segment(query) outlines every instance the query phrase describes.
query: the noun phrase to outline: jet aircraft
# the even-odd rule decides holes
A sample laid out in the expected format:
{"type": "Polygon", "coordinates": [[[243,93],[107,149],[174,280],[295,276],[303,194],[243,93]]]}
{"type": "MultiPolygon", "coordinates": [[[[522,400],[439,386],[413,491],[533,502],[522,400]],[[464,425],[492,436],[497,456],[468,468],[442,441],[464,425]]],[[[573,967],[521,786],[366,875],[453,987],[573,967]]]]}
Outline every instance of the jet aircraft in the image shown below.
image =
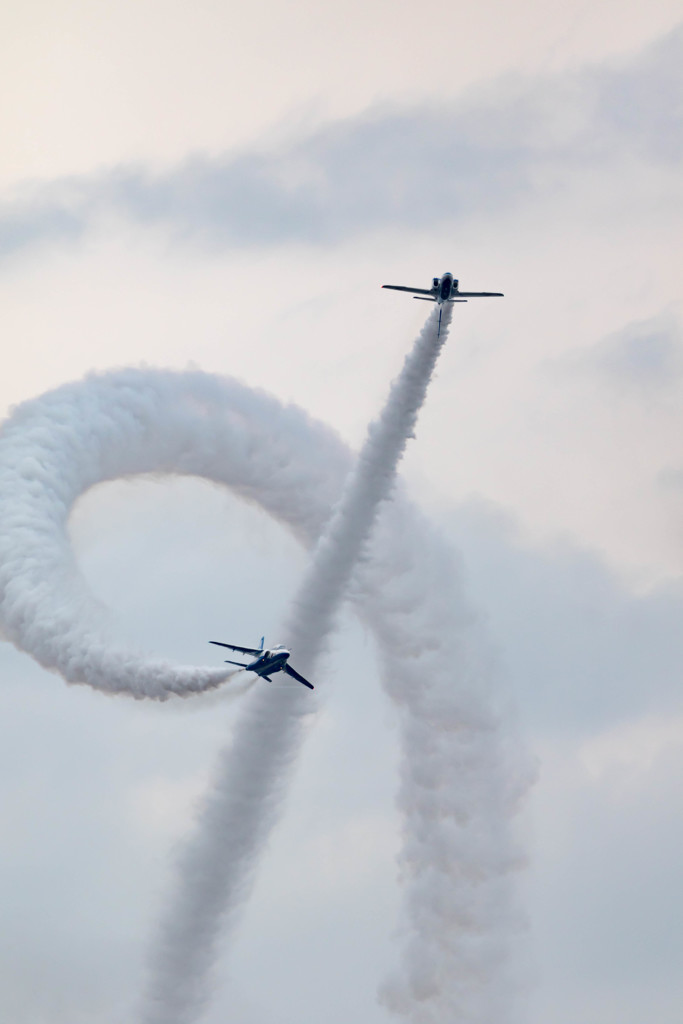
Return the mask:
{"type": "Polygon", "coordinates": [[[237,665],[262,677],[271,682],[270,675],[282,671],[309,688],[314,689],[313,685],[290,666],[288,662],[291,652],[281,644],[267,650],[264,647],[265,637],[261,637],[260,649],[253,649],[216,641],[210,641],[210,643],[249,655],[254,656],[255,660],[245,663],[238,662],[226,659],[226,663],[237,665]]]}
{"type": "Polygon", "coordinates": [[[460,292],[459,287],[459,282],[451,273],[447,272],[440,278],[433,277],[432,287],[428,289],[422,289],[403,286],[383,285],[383,288],[402,291],[412,293],[414,298],[426,301],[434,301],[441,305],[445,302],[466,302],[469,298],[478,297],[503,297],[503,293],[481,292],[460,292]]]}
{"type": "MultiPolygon", "coordinates": [[[[459,287],[459,281],[449,272],[445,272],[441,278],[434,277],[431,289],[419,289],[404,286],[382,285],[383,288],[402,291],[412,293],[414,299],[436,302],[441,306],[447,302],[464,302],[473,297],[502,297],[504,293],[478,292],[460,292],[459,287]]],[[[438,337],[440,334],[442,315],[442,309],[439,310],[438,337]]]]}

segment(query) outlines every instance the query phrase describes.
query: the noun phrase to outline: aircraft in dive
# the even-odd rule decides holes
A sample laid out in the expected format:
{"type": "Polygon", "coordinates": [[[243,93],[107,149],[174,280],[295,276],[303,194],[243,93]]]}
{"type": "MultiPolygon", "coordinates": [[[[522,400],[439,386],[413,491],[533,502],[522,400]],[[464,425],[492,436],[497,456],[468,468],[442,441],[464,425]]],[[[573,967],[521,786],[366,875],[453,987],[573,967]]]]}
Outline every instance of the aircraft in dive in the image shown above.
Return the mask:
{"type": "Polygon", "coordinates": [[[260,649],[253,649],[216,641],[210,641],[210,643],[249,655],[254,656],[255,660],[246,663],[238,662],[226,659],[226,663],[237,665],[246,670],[254,673],[267,680],[272,681],[270,677],[274,673],[282,671],[309,688],[314,689],[313,685],[290,666],[288,662],[291,652],[281,644],[267,650],[264,647],[265,637],[261,637],[260,649]]]}
{"type": "Polygon", "coordinates": [[[446,302],[466,302],[469,298],[480,297],[503,297],[503,293],[481,292],[460,292],[459,287],[459,282],[451,273],[445,272],[441,278],[433,277],[432,288],[426,289],[414,288],[405,286],[383,285],[383,288],[402,291],[412,293],[414,299],[436,302],[440,305],[446,302]]]}

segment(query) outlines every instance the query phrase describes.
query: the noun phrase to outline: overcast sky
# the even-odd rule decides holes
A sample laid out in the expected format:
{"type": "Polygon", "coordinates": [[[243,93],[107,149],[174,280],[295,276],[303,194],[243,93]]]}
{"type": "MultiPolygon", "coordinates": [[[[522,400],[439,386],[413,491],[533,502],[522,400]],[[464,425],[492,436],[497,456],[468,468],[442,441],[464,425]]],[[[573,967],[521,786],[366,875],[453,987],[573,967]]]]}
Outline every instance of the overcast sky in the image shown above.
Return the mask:
{"type": "MultiPolygon", "coordinates": [[[[502,290],[505,299],[460,306],[402,473],[410,496],[461,551],[470,596],[488,633],[498,679],[538,773],[518,825],[529,864],[518,885],[529,928],[520,941],[520,1020],[527,1024],[679,1024],[683,1014],[682,956],[683,766],[683,329],[681,296],[683,8],[679,2],[624,0],[414,5],[402,1],[285,2],[28,0],[4,6],[0,34],[0,288],[5,344],[2,410],[94,369],[144,364],[227,373],[300,405],[358,447],[424,317],[424,304],[378,289],[383,282],[421,286],[450,269],[466,289],[502,290]]],[[[71,688],[4,643],[0,648],[0,788],[4,841],[0,846],[0,1015],[16,1024],[123,1024],[139,991],[145,951],[169,881],[170,858],[235,715],[227,698],[154,708],[71,688]]],[[[237,938],[224,960],[208,1022],[389,1024],[375,990],[397,960],[396,723],[379,690],[372,641],[349,614],[326,663],[323,704],[237,938]]],[[[122,634],[168,656],[205,664],[209,637],[250,644],[280,624],[306,558],[291,537],[262,513],[195,479],[105,484],[81,499],[70,522],[79,562],[95,594],[113,608],[122,634]]]]}

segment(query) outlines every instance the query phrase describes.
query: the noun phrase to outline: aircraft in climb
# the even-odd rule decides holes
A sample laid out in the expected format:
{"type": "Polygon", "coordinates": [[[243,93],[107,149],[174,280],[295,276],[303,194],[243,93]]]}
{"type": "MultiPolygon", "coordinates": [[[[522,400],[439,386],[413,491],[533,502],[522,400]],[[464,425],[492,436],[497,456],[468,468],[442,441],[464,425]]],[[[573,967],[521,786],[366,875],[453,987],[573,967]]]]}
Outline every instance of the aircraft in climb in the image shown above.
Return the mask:
{"type": "Polygon", "coordinates": [[[261,637],[260,649],[253,649],[216,641],[210,641],[210,643],[249,655],[253,655],[255,660],[246,663],[238,662],[226,659],[226,663],[237,665],[246,670],[254,673],[271,682],[270,675],[282,671],[309,688],[314,689],[313,685],[290,666],[288,662],[291,652],[281,644],[269,649],[264,649],[265,637],[261,637]]]}
{"type": "Polygon", "coordinates": [[[469,298],[480,297],[503,297],[503,293],[481,292],[460,292],[459,287],[459,282],[451,273],[447,272],[440,278],[434,277],[431,289],[424,289],[391,285],[382,285],[383,288],[402,291],[411,293],[415,299],[436,302],[440,305],[446,302],[466,302],[469,298]]]}

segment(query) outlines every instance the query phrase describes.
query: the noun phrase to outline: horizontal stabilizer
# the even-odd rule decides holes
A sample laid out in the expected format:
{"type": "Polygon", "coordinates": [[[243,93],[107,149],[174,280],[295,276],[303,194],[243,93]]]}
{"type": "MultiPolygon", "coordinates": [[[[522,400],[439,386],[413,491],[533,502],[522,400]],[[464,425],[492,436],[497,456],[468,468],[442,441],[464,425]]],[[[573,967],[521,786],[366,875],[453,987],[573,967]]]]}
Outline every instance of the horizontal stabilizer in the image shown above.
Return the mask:
{"type": "Polygon", "coordinates": [[[471,292],[471,293],[459,291],[455,293],[458,298],[462,297],[466,298],[477,297],[504,297],[504,293],[495,293],[483,292],[477,293],[471,292]]]}
{"type": "Polygon", "coordinates": [[[243,668],[247,668],[249,666],[248,665],[227,659],[226,659],[225,663],[227,663],[239,666],[243,668]]]}
{"type": "Polygon", "coordinates": [[[413,295],[413,298],[418,300],[436,302],[436,300],[434,297],[428,296],[417,295],[413,295]]]}
{"type": "Polygon", "coordinates": [[[283,671],[307,687],[313,690],[314,688],[313,684],[312,684],[292,668],[289,664],[285,663],[282,667],[282,671],[283,671]]]}

